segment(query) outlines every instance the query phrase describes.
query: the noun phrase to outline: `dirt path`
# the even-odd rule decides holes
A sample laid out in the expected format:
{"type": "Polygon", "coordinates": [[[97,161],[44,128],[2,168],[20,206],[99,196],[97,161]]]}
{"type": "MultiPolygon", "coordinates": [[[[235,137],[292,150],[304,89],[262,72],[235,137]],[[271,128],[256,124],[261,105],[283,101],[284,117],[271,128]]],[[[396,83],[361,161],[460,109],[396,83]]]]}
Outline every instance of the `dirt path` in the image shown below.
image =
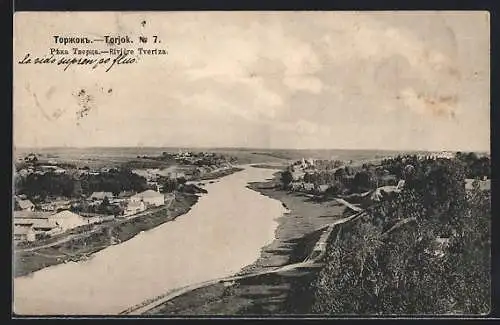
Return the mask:
{"type": "Polygon", "coordinates": [[[331,234],[336,226],[346,222],[362,215],[363,211],[346,218],[340,219],[327,226],[325,231],[316,244],[316,246],[310,254],[304,261],[258,272],[236,276],[224,277],[190,285],[169,291],[165,294],[148,300],[135,306],[131,307],[126,310],[121,312],[120,315],[141,315],[150,310],[174,298],[194,290],[218,283],[230,282],[259,276],[294,270],[300,268],[312,268],[320,266],[320,262],[326,252],[326,243],[331,234]]]}
{"type": "Polygon", "coordinates": [[[24,248],[14,250],[19,253],[26,252],[33,252],[41,249],[53,247],[75,239],[84,238],[96,232],[100,231],[103,227],[107,227],[111,225],[117,225],[122,223],[133,219],[139,217],[154,213],[170,207],[172,203],[172,200],[168,205],[141,212],[137,214],[118,220],[113,221],[112,220],[113,224],[109,223],[102,225],[98,225],[93,229],[80,234],[71,234],[65,237],[53,242],[47,244],[34,247],[24,248]]]}

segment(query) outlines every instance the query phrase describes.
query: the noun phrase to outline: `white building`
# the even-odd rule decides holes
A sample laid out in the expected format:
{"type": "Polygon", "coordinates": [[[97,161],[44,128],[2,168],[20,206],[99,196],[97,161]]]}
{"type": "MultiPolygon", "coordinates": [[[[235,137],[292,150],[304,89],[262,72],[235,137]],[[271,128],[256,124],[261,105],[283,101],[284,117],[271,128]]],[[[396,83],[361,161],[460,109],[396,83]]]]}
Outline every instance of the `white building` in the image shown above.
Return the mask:
{"type": "Polygon", "coordinates": [[[328,190],[330,186],[326,184],[321,184],[323,185],[320,185],[316,187],[316,191],[319,193],[324,193],[328,190]]]}
{"type": "Polygon", "coordinates": [[[36,240],[36,234],[32,227],[16,226],[15,225],[13,235],[15,243],[16,242],[32,242],[36,240]]]}
{"type": "Polygon", "coordinates": [[[124,214],[127,215],[132,215],[146,210],[146,206],[144,202],[142,201],[137,202],[135,201],[130,201],[127,206],[124,214]]]}
{"type": "Polygon", "coordinates": [[[313,191],[315,189],[315,185],[312,183],[303,183],[303,189],[306,191],[313,191]]]}
{"type": "Polygon", "coordinates": [[[21,199],[18,197],[16,197],[15,200],[17,204],[21,210],[32,211],[36,210],[35,209],[35,206],[30,200],[26,199],[21,199]]]}
{"type": "Polygon", "coordinates": [[[59,210],[63,210],[70,209],[72,204],[70,200],[54,200],[48,203],[43,203],[39,205],[40,209],[43,211],[51,212],[55,212],[59,210]]]}
{"type": "Polygon", "coordinates": [[[45,212],[18,211],[14,211],[13,215],[14,237],[15,241],[32,241],[36,239],[36,235],[41,234],[45,234],[49,235],[60,232],[60,230],[56,224],[52,220],[48,220],[51,213],[45,212]]]}
{"type": "Polygon", "coordinates": [[[14,211],[13,216],[14,232],[15,238],[29,240],[33,234],[34,237],[39,234],[53,235],[81,226],[93,223],[98,220],[95,219],[83,217],[68,210],[64,210],[57,213],[46,212],[14,211]]]}
{"type": "Polygon", "coordinates": [[[148,205],[159,206],[164,205],[165,203],[165,198],[164,194],[157,192],[153,190],[147,190],[143,192],[142,192],[130,197],[129,203],[134,202],[141,202],[141,201],[148,205]]]}
{"type": "Polygon", "coordinates": [[[433,159],[441,158],[442,159],[452,159],[455,157],[455,153],[453,152],[441,151],[443,152],[437,152],[430,155],[433,159]]]}
{"type": "Polygon", "coordinates": [[[304,177],[305,173],[306,172],[301,171],[301,170],[297,171],[293,171],[292,173],[292,177],[294,181],[296,181],[300,180],[304,177]]]}
{"type": "Polygon", "coordinates": [[[92,220],[79,215],[68,210],[64,210],[57,213],[50,215],[48,218],[49,221],[59,227],[63,232],[67,230],[75,228],[80,226],[90,224],[92,220]]]}
{"type": "Polygon", "coordinates": [[[90,199],[97,200],[103,200],[106,196],[109,199],[111,199],[115,196],[110,192],[93,192],[91,196],[90,195],[90,199]]]}
{"type": "MultiPolygon", "coordinates": [[[[487,179],[488,180],[478,180],[479,188],[480,190],[484,191],[491,190],[491,180],[487,179]]],[[[474,189],[474,185],[473,185],[475,180],[473,179],[466,179],[465,182],[465,189],[468,190],[472,190],[474,189]]]]}

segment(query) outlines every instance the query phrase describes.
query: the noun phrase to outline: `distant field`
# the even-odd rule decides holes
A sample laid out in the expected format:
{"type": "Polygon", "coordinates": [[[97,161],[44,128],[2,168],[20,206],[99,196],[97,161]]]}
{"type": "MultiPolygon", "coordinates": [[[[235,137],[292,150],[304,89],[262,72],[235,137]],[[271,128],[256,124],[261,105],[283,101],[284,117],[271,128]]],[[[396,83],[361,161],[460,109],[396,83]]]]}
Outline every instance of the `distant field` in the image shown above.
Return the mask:
{"type": "Polygon", "coordinates": [[[152,155],[158,155],[163,152],[176,153],[180,150],[184,151],[201,152],[214,152],[220,154],[236,157],[241,164],[273,163],[282,163],[292,160],[298,160],[302,158],[325,159],[352,160],[365,160],[374,159],[387,156],[394,156],[401,154],[426,153],[424,152],[373,150],[351,150],[323,149],[319,150],[307,149],[267,149],[245,148],[187,148],[121,147],[114,147],[110,148],[43,148],[39,149],[31,148],[17,148],[14,152],[14,158],[21,157],[31,152],[39,153],[42,159],[71,163],[78,165],[86,165],[90,167],[111,166],[116,166],[124,163],[133,161],[133,165],[139,165],[143,164],[146,167],[162,167],[170,165],[172,163],[163,163],[146,159],[138,159],[137,156],[152,155]]]}

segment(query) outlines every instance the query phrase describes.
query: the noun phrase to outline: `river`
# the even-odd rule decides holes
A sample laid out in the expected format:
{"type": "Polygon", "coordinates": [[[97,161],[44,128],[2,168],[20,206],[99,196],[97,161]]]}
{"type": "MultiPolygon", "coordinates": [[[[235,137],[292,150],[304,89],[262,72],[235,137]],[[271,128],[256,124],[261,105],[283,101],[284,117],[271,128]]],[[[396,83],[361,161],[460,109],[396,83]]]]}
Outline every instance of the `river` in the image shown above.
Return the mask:
{"type": "Polygon", "coordinates": [[[14,278],[14,312],[19,315],[115,315],[127,308],[172,289],[199,282],[234,274],[258,259],[261,248],[273,241],[278,218],[286,211],[279,201],[271,199],[245,187],[248,182],[261,181],[271,177],[275,170],[245,166],[245,170],[204,185],[209,194],[204,194],[188,213],[148,231],[144,232],[121,244],[109,247],[95,254],[88,261],[74,262],[52,266],[33,273],[27,276],[14,278]]]}

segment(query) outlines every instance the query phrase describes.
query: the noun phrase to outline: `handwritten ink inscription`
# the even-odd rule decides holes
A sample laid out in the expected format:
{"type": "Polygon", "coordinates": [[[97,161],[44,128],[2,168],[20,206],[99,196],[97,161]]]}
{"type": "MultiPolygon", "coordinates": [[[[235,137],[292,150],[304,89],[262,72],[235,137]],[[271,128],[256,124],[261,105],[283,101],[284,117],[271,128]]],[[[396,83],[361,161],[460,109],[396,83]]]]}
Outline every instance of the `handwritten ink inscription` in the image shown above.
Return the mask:
{"type": "Polygon", "coordinates": [[[54,35],[52,37],[53,47],[49,47],[47,53],[40,55],[36,55],[30,52],[26,53],[16,62],[21,65],[54,65],[62,68],[63,71],[67,71],[71,67],[89,67],[92,69],[103,69],[107,72],[116,67],[137,64],[145,57],[164,56],[168,55],[168,50],[164,47],[160,47],[161,40],[156,34],[150,37],[143,35],[137,37],[139,47],[134,47],[134,40],[128,35],[124,36],[116,35],[104,35],[100,38],[78,37],[54,35]],[[148,47],[149,43],[155,44],[154,47],[148,47]]]}

